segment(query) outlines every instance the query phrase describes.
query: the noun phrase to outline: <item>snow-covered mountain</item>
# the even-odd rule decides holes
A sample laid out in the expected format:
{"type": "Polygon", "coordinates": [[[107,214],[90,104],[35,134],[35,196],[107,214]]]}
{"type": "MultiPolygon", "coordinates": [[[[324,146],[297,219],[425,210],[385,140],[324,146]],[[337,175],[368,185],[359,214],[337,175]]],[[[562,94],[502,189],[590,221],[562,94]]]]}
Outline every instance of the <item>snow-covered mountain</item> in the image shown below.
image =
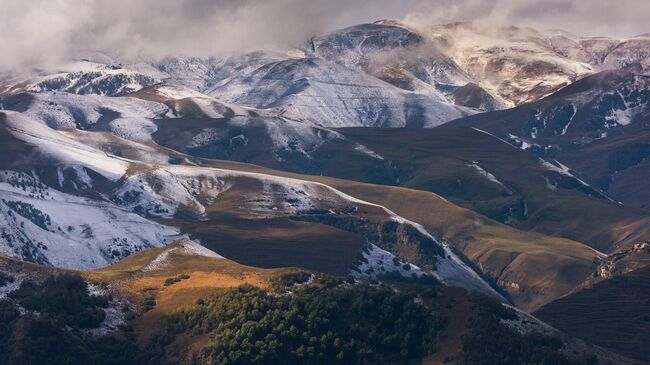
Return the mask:
{"type": "Polygon", "coordinates": [[[560,31],[539,31],[527,28],[507,27],[488,27],[473,23],[457,23],[417,28],[384,19],[373,24],[358,25],[311,38],[302,49],[283,52],[260,51],[222,58],[173,57],[125,64],[113,58],[96,54],[83,61],[75,61],[48,72],[42,70],[27,76],[3,76],[0,85],[0,93],[39,92],[57,90],[80,94],[121,95],[163,82],[188,88],[227,103],[258,109],[271,109],[284,113],[288,118],[328,127],[356,127],[363,126],[386,127],[431,127],[478,112],[495,110],[538,100],[587,75],[606,69],[624,69],[639,73],[646,72],[650,47],[647,35],[621,40],[602,37],[579,37],[560,31]]]}
{"type": "MultiPolygon", "coordinates": [[[[3,157],[0,161],[0,253],[53,266],[69,268],[96,268],[110,264],[135,251],[163,245],[184,237],[181,233],[183,228],[196,222],[205,225],[225,214],[243,220],[296,219],[306,221],[350,220],[349,232],[367,240],[367,245],[359,248],[357,263],[350,267],[351,273],[364,276],[400,275],[409,280],[426,277],[451,285],[459,285],[500,296],[444,242],[438,241],[419,225],[400,217],[383,207],[356,199],[324,184],[245,171],[196,166],[191,164],[148,163],[114,155],[105,149],[103,132],[86,131],[78,132],[50,129],[45,119],[37,120],[24,113],[2,111],[0,117],[3,157]],[[396,230],[396,237],[410,245],[423,245],[422,252],[412,263],[389,251],[399,246],[399,242],[376,238],[375,230],[396,230]],[[386,260],[412,266],[412,270],[391,270],[386,260]]],[[[113,136],[110,144],[125,144],[131,148],[139,143],[113,136]]]]}
{"type": "Polygon", "coordinates": [[[0,93],[41,92],[55,90],[65,91],[78,94],[95,94],[112,96],[135,91],[158,82],[154,76],[123,68],[121,65],[113,63],[101,63],[84,60],[74,61],[49,71],[39,70],[30,75],[17,77],[7,76],[0,78],[0,93]]]}
{"type": "MultiPolygon", "coordinates": [[[[228,102],[252,108],[281,110],[290,118],[305,121],[327,127],[353,127],[364,126],[387,127],[418,126],[435,126],[464,115],[475,113],[472,109],[455,106],[430,87],[419,91],[413,91],[402,89],[357,69],[321,58],[309,56],[293,56],[280,58],[260,52],[228,59],[219,70],[224,78],[215,82],[211,80],[212,86],[202,91],[206,94],[228,102]]],[[[185,76],[172,75],[172,80],[185,79],[185,76]]]]}
{"type": "Polygon", "coordinates": [[[473,91],[472,97],[463,98],[461,94],[467,94],[468,89],[475,81],[462,70],[433,43],[412,30],[399,26],[378,22],[373,24],[360,25],[347,28],[322,36],[311,39],[307,53],[351,67],[354,67],[405,90],[434,94],[444,101],[451,104],[479,109],[483,111],[499,109],[505,106],[502,102],[480,88],[473,91]]]}
{"type": "Polygon", "coordinates": [[[585,76],[602,70],[623,69],[643,74],[648,71],[648,58],[650,50],[649,37],[642,36],[625,39],[617,39],[605,37],[581,37],[559,30],[542,31],[529,28],[488,26],[471,22],[439,25],[417,29],[425,36],[430,39],[451,59],[483,88],[505,99],[514,105],[535,101],[585,76]]]}
{"type": "Polygon", "coordinates": [[[482,86],[515,105],[536,100],[594,71],[593,67],[587,62],[583,50],[569,38],[544,33],[529,29],[511,27],[505,28],[487,28],[471,23],[456,23],[431,27],[423,30],[424,34],[435,42],[464,70],[482,86]]]}
{"type": "MultiPolygon", "coordinates": [[[[55,242],[86,247],[87,257],[66,263],[34,241],[27,245],[30,258],[63,266],[96,266],[114,261],[113,252],[127,252],[163,244],[180,232],[176,225],[159,222],[173,219],[208,220],[222,208],[219,197],[237,195],[238,208],[228,205],[241,219],[269,219],[302,215],[309,210],[339,212],[349,205],[365,204],[330,188],[314,184],[196,166],[201,158],[228,159],[319,175],[332,166],[322,163],[333,155],[346,154],[349,166],[367,166],[367,174],[387,183],[400,184],[396,165],[360,142],[350,141],[337,127],[435,127],[453,120],[541,99],[539,113],[522,130],[512,134],[521,144],[534,145],[533,140],[553,135],[583,137],[574,118],[589,108],[599,121],[589,132],[598,133],[628,124],[646,115],[646,89],[641,75],[647,62],[647,36],[622,41],[605,38],[580,38],[558,31],[538,31],[513,27],[489,29],[468,23],[444,25],[418,29],[389,20],[359,25],[311,38],[302,49],[283,52],[260,51],[222,58],[172,58],[126,63],[100,54],[47,71],[40,70],[29,75],[4,75],[0,83],[0,107],[3,111],[4,148],[12,157],[1,162],[9,183],[17,179],[45,189],[37,198],[7,189],[7,201],[21,201],[3,206],[3,211],[22,212],[38,221],[52,221],[53,231],[5,216],[13,238],[6,239],[5,252],[27,258],[14,243],[24,226],[55,242]],[[89,241],[64,230],[67,222],[37,200],[50,193],[62,204],[87,205],[88,217],[113,217],[118,210],[137,215],[131,221],[146,220],[151,232],[89,241]],[[584,83],[574,81],[609,67],[626,69],[619,73],[632,76],[629,83],[579,90],[584,83]],[[570,93],[561,106],[544,96],[574,82],[561,92],[570,93]],[[110,245],[124,238],[129,242],[122,251],[110,245]]],[[[368,261],[387,249],[378,241],[363,249],[368,261]]],[[[119,221],[118,231],[132,232],[128,224],[119,221]]],[[[383,209],[382,219],[399,219],[383,209]]],[[[368,230],[353,233],[369,237],[368,230]]]]}

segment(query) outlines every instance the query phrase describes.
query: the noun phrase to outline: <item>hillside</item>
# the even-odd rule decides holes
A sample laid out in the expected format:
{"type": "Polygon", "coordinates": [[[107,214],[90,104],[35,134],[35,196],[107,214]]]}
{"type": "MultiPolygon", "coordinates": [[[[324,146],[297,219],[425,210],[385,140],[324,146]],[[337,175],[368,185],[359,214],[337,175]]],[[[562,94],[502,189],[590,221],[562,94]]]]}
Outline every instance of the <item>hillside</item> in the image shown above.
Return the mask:
{"type": "Polygon", "coordinates": [[[647,266],[643,268],[596,284],[592,287],[569,295],[543,307],[534,314],[559,329],[590,342],[624,355],[646,362],[650,360],[650,356],[645,345],[647,337],[650,332],[650,317],[648,317],[650,271],[647,266]],[[612,337],[610,333],[620,333],[621,337],[612,337]]]}
{"type": "Polygon", "coordinates": [[[468,126],[480,128],[506,140],[512,144],[541,156],[557,159],[577,173],[585,181],[602,190],[614,199],[643,210],[648,204],[646,191],[642,182],[648,150],[644,146],[648,144],[647,127],[648,107],[647,103],[648,77],[622,71],[607,71],[583,79],[541,101],[512,109],[454,121],[445,127],[468,126]]]}
{"type": "MultiPolygon", "coordinates": [[[[12,259],[0,258],[2,273],[10,272],[14,281],[6,299],[1,299],[4,316],[2,322],[12,339],[20,336],[23,353],[11,352],[12,359],[28,363],[47,357],[54,363],[64,363],[72,353],[100,364],[116,362],[127,364],[153,360],[168,363],[193,359],[197,361],[225,357],[235,362],[263,362],[277,355],[274,348],[287,346],[290,341],[304,342],[319,350],[312,353],[309,349],[282,354],[299,359],[309,358],[321,351],[324,357],[332,356],[330,363],[351,363],[345,359],[363,348],[363,357],[369,359],[378,356],[398,364],[402,359],[423,360],[427,364],[447,363],[472,364],[477,357],[488,356],[497,361],[510,357],[504,364],[542,357],[568,364],[585,364],[593,360],[595,351],[603,359],[615,360],[625,364],[633,362],[595,349],[563,335],[540,322],[481,296],[472,295],[461,289],[435,286],[428,288],[398,285],[399,293],[386,284],[370,286],[362,282],[350,283],[340,279],[292,269],[264,270],[238,265],[190,242],[178,242],[163,249],[154,249],[135,254],[112,266],[100,270],[65,274],[58,270],[35,265],[25,265],[12,259]],[[336,336],[358,336],[354,330],[346,331],[329,323],[325,337],[316,336],[316,342],[295,336],[278,328],[263,325],[268,320],[280,325],[291,323],[313,333],[318,333],[320,328],[290,317],[273,318],[270,311],[257,327],[258,331],[274,333],[257,342],[249,335],[238,331],[239,325],[224,308],[239,312],[246,328],[260,315],[253,308],[292,306],[299,313],[317,310],[327,311],[326,303],[341,305],[347,301],[356,303],[350,313],[329,314],[326,318],[332,321],[347,320],[376,331],[401,331],[411,340],[400,342],[401,335],[391,342],[383,339],[381,347],[371,336],[354,345],[347,341],[337,346],[336,336]],[[85,310],[95,309],[102,319],[90,324],[90,332],[79,331],[57,334],[69,342],[59,346],[55,357],[52,347],[34,348],[38,341],[52,341],[47,335],[29,331],[18,334],[16,325],[20,322],[41,326],[52,320],[50,316],[68,309],[66,304],[50,303],[50,293],[62,289],[67,284],[68,295],[85,299],[85,310]],[[487,331],[499,330],[504,335],[496,346],[502,350],[486,355],[474,341],[485,341],[487,331]],[[229,348],[226,342],[212,341],[211,336],[243,339],[252,346],[229,348]],[[7,317],[14,306],[29,306],[27,312],[17,318],[7,317]],[[34,309],[27,302],[40,291],[44,302],[34,309]],[[380,312],[375,310],[372,300],[383,300],[390,305],[380,312]],[[74,348],[94,345],[94,353],[74,348]],[[250,304],[252,311],[245,311],[235,303],[250,304]],[[219,330],[207,323],[221,321],[219,330]],[[276,339],[268,352],[264,350],[272,339],[276,339]],[[30,319],[32,311],[42,315],[30,319]],[[409,350],[400,352],[400,346],[409,350]]],[[[77,317],[68,317],[67,321],[74,322],[77,317]]]]}

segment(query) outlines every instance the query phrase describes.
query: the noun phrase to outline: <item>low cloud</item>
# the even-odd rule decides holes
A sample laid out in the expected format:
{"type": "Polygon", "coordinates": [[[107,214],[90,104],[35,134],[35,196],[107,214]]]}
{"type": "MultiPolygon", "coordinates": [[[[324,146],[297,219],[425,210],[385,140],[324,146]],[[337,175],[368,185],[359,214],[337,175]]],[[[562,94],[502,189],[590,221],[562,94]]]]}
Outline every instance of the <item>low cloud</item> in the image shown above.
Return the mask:
{"type": "Polygon", "coordinates": [[[644,0],[618,0],[614,2],[603,0],[402,0],[184,0],[34,0],[26,1],[0,0],[0,69],[52,65],[88,51],[108,52],[123,58],[157,58],[174,55],[210,56],[256,49],[288,48],[302,45],[310,36],[345,26],[386,18],[395,19],[418,25],[474,20],[489,23],[508,24],[541,28],[559,28],[584,35],[597,33],[601,35],[624,36],[648,32],[646,26],[650,8],[650,3],[644,0]]]}

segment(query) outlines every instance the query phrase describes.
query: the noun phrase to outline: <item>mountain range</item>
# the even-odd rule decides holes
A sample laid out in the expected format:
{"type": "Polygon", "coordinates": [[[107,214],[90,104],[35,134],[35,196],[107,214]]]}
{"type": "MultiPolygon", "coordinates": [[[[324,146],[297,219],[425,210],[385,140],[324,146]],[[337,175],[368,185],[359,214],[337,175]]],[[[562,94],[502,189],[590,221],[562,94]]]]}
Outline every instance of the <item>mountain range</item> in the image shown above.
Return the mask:
{"type": "MultiPolygon", "coordinates": [[[[222,57],[180,57],[128,60],[101,51],[46,69],[0,75],[0,293],[23,313],[39,313],[20,299],[27,286],[60,285],[48,278],[74,273],[91,289],[98,285],[113,297],[103,308],[106,317],[89,332],[66,320],[74,335],[70,341],[131,336],[146,355],[163,363],[226,363],[210,341],[225,334],[191,321],[212,307],[213,294],[226,292],[238,301],[261,295],[243,284],[269,291],[271,298],[321,293],[324,286],[343,299],[358,287],[363,296],[384,285],[440,315],[444,324],[425,352],[387,352],[392,364],[405,362],[476,364],[477,344],[487,340],[483,325],[521,342],[493,346],[526,348],[518,358],[505,355],[494,363],[524,363],[543,355],[548,363],[642,364],[650,360],[644,340],[650,332],[648,281],[650,277],[650,133],[650,37],[646,35],[623,39],[575,36],[563,31],[458,23],[420,27],[382,19],[312,37],[300,48],[281,51],[258,51],[222,57]],[[180,321],[177,310],[197,306],[180,321]],[[278,286],[281,281],[309,278],[278,286]]],[[[20,335],[13,319],[6,324],[12,338],[0,337],[0,349],[20,335]]],[[[271,357],[236,361],[230,363],[269,363],[271,357]]]]}

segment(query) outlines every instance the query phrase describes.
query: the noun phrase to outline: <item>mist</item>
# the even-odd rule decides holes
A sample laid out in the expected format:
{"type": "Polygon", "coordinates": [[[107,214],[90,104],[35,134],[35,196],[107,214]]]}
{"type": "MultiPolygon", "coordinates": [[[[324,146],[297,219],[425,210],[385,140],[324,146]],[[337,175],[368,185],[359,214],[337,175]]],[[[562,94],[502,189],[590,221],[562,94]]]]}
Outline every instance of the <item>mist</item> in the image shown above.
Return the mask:
{"type": "Polygon", "coordinates": [[[527,26],[542,29],[554,28],[563,29],[581,35],[599,35],[623,37],[650,32],[646,24],[650,11],[650,2],[643,0],[618,0],[614,2],[605,0],[455,0],[267,0],[263,1],[247,0],[36,0],[24,1],[0,0],[0,70],[35,67],[45,67],[93,51],[107,52],[125,59],[154,59],[170,56],[216,56],[256,49],[286,49],[300,46],[311,36],[346,26],[383,19],[396,19],[412,25],[420,26],[458,21],[475,21],[490,24],[527,26]]]}

